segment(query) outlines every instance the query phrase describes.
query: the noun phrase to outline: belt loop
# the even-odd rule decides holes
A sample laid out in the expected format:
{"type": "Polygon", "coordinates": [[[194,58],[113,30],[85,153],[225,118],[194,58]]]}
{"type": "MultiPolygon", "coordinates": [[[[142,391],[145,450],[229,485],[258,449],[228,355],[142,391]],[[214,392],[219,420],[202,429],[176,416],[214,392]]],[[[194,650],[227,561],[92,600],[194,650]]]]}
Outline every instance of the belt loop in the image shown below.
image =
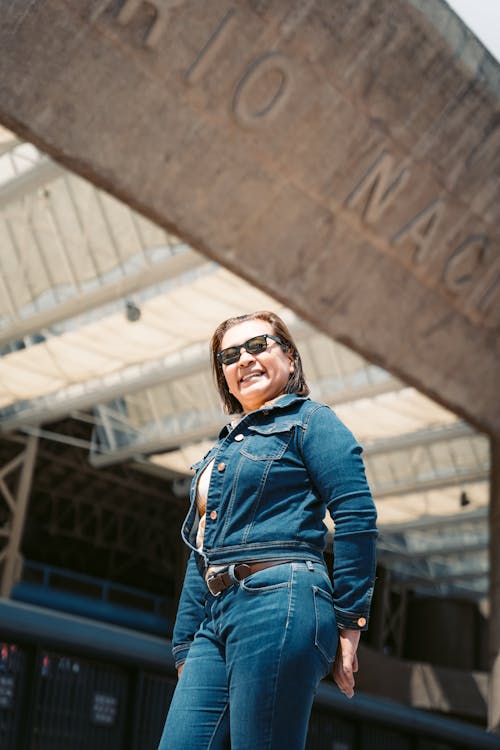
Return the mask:
{"type": "Polygon", "coordinates": [[[235,564],[231,564],[228,569],[228,573],[229,577],[232,581],[235,584],[239,584],[239,580],[235,577],[234,569],[235,571],[235,564]]]}
{"type": "Polygon", "coordinates": [[[307,569],[310,571],[314,571],[314,565],[312,561],[308,560],[306,562],[307,569]]]}

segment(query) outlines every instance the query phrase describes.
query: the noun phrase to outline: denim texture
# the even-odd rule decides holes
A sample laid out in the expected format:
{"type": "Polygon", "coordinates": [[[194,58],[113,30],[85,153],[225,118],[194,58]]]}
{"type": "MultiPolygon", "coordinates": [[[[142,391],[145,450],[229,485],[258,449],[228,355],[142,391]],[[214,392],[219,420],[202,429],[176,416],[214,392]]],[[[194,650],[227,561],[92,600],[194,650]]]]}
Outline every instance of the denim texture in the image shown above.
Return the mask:
{"type": "Polygon", "coordinates": [[[337,630],[333,607],[332,586],[324,564],[307,561],[280,564],[253,574],[215,597],[209,594],[205,601],[203,621],[196,634],[171,704],[159,750],[292,750],[304,750],[310,712],[317,685],[332,664],[337,644],[337,630]]]}
{"type": "MultiPolygon", "coordinates": [[[[328,406],[293,394],[281,397],[274,404],[246,414],[234,429],[223,428],[216,443],[200,462],[194,465],[195,473],[191,487],[190,507],[182,529],[182,535],[191,552],[174,628],[173,651],[177,666],[184,662],[205,614],[205,604],[208,594],[204,574],[209,565],[266,560],[310,560],[322,563],[326,528],[323,521],[327,507],[334,521],[333,606],[337,628],[367,629],[375,575],[376,511],[366,479],[359,445],[351,433],[328,406]],[[208,492],[204,543],[202,555],[196,551],[196,533],[198,525],[196,490],[199,475],[213,458],[214,464],[208,492]]],[[[267,638],[267,630],[260,637],[267,638]]]]}

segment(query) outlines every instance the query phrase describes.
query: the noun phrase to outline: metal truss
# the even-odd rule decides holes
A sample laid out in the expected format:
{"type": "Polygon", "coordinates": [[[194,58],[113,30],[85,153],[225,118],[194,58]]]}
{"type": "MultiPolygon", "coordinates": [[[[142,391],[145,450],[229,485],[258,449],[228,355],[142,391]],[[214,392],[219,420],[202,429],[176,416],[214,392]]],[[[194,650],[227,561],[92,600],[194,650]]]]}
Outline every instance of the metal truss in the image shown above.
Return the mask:
{"type": "Polygon", "coordinates": [[[393,538],[410,534],[416,539],[419,534],[423,544],[432,535],[437,539],[436,543],[440,544],[451,533],[461,532],[465,533],[469,530],[471,534],[477,535],[487,521],[488,515],[488,507],[482,507],[474,510],[452,515],[441,515],[426,516],[402,523],[382,527],[380,534],[380,539],[384,539],[389,536],[393,538]]]}
{"type": "Polygon", "coordinates": [[[112,403],[96,407],[97,421],[99,423],[100,412],[111,414],[119,419],[121,431],[127,429],[132,435],[138,432],[137,426],[130,423],[127,428],[124,413],[113,415],[115,400],[127,398],[127,394],[162,383],[167,383],[172,379],[182,379],[206,368],[206,346],[194,345],[187,349],[152,362],[142,362],[97,378],[63,388],[55,393],[3,410],[0,432],[8,433],[26,426],[37,425],[58,420],[76,411],[89,409],[101,401],[110,399],[112,403]]]}
{"type": "MultiPolygon", "coordinates": [[[[36,425],[59,419],[76,410],[85,410],[95,405],[96,421],[107,428],[96,431],[92,455],[100,465],[116,462],[136,453],[170,449],[186,442],[216,435],[223,423],[217,397],[213,388],[205,343],[195,344],[159,359],[137,363],[80,383],[76,383],[51,394],[7,407],[1,412],[0,430],[5,433],[30,425],[36,425]],[[111,422],[115,423],[117,436],[108,428],[111,422]],[[121,405],[119,413],[114,413],[119,399],[121,405]],[[197,402],[192,396],[199,393],[197,402]]],[[[311,335],[310,327],[297,321],[294,325],[294,333],[299,341],[313,376],[312,387],[317,397],[324,401],[339,404],[400,390],[403,384],[340,345],[317,333],[311,335]],[[318,347],[327,359],[328,371],[318,363],[315,352],[318,347]]],[[[196,273],[212,273],[207,264],[205,270],[199,268],[196,273]]],[[[180,255],[183,262],[189,261],[191,253],[180,255]]]]}
{"type": "Polygon", "coordinates": [[[459,422],[450,425],[387,440],[378,441],[365,447],[364,454],[368,477],[375,497],[382,498],[432,490],[444,487],[461,486],[470,483],[488,481],[489,473],[489,449],[487,437],[477,433],[465,423],[459,422]]]}
{"type": "Polygon", "coordinates": [[[377,649],[393,656],[401,657],[403,653],[407,611],[408,591],[406,587],[394,580],[390,569],[382,566],[378,571],[376,593],[370,627],[370,641],[377,649]]]}
{"type": "MultiPolygon", "coordinates": [[[[133,394],[129,391],[117,402],[97,405],[94,409],[98,426],[94,431],[90,461],[97,466],[106,466],[136,455],[169,451],[200,441],[215,438],[227,419],[221,412],[208,367],[205,346],[200,352],[200,359],[192,358],[191,369],[186,369],[181,380],[178,367],[170,365],[159,379],[161,386],[154,388],[154,384],[133,394]]],[[[334,403],[351,402],[358,397],[363,398],[371,397],[400,388],[400,383],[388,375],[371,383],[368,376],[372,366],[362,363],[357,373],[359,385],[355,385],[348,377],[313,382],[312,388],[321,389],[322,400],[334,403]],[[365,378],[359,378],[360,372],[364,374],[365,378]],[[334,390],[335,386],[339,387],[339,391],[334,390]]],[[[332,350],[340,346],[329,342],[332,350]]]]}
{"type": "Polygon", "coordinates": [[[390,569],[394,581],[406,587],[431,593],[481,596],[487,596],[489,567],[488,562],[488,512],[486,507],[473,512],[458,516],[427,519],[426,522],[407,524],[398,528],[381,529],[378,545],[378,558],[381,564],[390,569]]]}
{"type": "Polygon", "coordinates": [[[0,469],[0,596],[8,597],[20,571],[20,548],[30,493],[37,448],[37,438],[32,436],[24,440],[24,445],[17,450],[15,455],[0,469]]]}
{"type": "MultiPolygon", "coordinates": [[[[60,419],[74,411],[87,409],[96,405],[97,418],[115,408],[105,403],[120,398],[125,405],[125,413],[120,414],[120,432],[128,431],[130,437],[134,435],[148,447],[158,434],[171,435],[172,416],[176,417],[180,426],[187,420],[193,429],[194,418],[203,437],[218,432],[205,424],[206,416],[204,412],[207,400],[219,414],[218,402],[212,383],[205,343],[197,343],[161,358],[135,363],[94,378],[59,388],[57,392],[13,404],[0,411],[0,431],[7,433],[27,425],[36,425],[60,419]],[[189,394],[200,390],[203,396],[191,411],[200,412],[198,418],[182,412],[186,409],[185,400],[177,406],[175,415],[165,411],[165,401],[176,401],[176,393],[183,389],[189,394]],[[152,389],[161,383],[161,396],[152,389]],[[200,382],[193,382],[193,376],[200,374],[200,382]],[[143,415],[139,421],[135,416],[139,411],[143,415]],[[173,394],[171,399],[166,395],[169,390],[173,394]],[[126,427],[127,414],[130,425],[126,427]]],[[[318,333],[312,334],[310,326],[294,320],[293,331],[300,344],[312,375],[311,385],[315,396],[321,400],[339,405],[358,399],[369,398],[402,389],[402,384],[383,370],[366,362],[360,357],[339,344],[318,333]],[[316,351],[319,348],[328,361],[328,369],[320,365],[316,351]]],[[[153,271],[165,279],[176,279],[177,284],[195,274],[200,275],[212,274],[216,269],[213,264],[203,263],[200,255],[183,249],[165,260],[161,267],[153,271]]],[[[111,453],[115,442],[108,430],[108,443],[99,439],[95,452],[111,453]]],[[[143,450],[143,445],[131,446],[132,454],[143,450]]],[[[121,460],[127,455],[122,449],[115,460],[121,460]]],[[[101,296],[114,292],[106,288],[101,291],[101,296]]],[[[184,441],[184,436],[178,435],[177,442],[184,441]]],[[[187,403],[194,402],[191,396],[187,403]]]]}
{"type": "Polygon", "coordinates": [[[46,439],[40,444],[31,497],[29,521],[33,534],[28,536],[27,547],[43,544],[43,540],[57,540],[57,549],[35,549],[36,559],[45,559],[49,553],[51,563],[71,567],[76,565],[82,572],[93,571],[93,558],[98,558],[110,579],[119,581],[142,572],[150,577],[172,579],[175,575],[175,542],[184,508],[164,483],[152,478],[147,478],[123,465],[105,473],[92,467],[85,461],[84,441],[77,435],[83,431],[77,429],[77,434],[72,437],[73,443],[60,444],[57,452],[46,439]]]}

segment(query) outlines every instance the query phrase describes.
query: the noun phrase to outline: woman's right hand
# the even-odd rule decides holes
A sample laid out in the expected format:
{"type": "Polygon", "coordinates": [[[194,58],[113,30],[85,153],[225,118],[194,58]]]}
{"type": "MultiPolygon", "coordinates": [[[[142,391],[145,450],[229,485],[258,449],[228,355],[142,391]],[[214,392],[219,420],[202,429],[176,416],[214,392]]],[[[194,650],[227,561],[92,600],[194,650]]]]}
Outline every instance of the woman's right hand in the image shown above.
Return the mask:
{"type": "Polygon", "coordinates": [[[354,696],[354,688],[355,684],[354,675],[358,670],[357,650],[360,638],[360,630],[342,629],[339,632],[339,640],[336,657],[331,671],[334,679],[342,693],[350,699],[354,696]]]}
{"type": "Polygon", "coordinates": [[[182,671],[184,667],[184,663],[183,663],[177,667],[178,680],[180,678],[182,671]]]}

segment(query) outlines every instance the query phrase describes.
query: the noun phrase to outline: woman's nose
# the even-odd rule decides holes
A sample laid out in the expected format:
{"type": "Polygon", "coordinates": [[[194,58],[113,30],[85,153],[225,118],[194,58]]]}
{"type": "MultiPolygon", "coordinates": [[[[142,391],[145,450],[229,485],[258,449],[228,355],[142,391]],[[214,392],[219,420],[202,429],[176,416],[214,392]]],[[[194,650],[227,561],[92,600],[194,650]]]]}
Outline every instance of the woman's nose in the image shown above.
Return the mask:
{"type": "Polygon", "coordinates": [[[244,365],[248,363],[255,361],[255,357],[245,349],[242,347],[240,351],[240,355],[239,362],[240,365],[244,365]]]}

